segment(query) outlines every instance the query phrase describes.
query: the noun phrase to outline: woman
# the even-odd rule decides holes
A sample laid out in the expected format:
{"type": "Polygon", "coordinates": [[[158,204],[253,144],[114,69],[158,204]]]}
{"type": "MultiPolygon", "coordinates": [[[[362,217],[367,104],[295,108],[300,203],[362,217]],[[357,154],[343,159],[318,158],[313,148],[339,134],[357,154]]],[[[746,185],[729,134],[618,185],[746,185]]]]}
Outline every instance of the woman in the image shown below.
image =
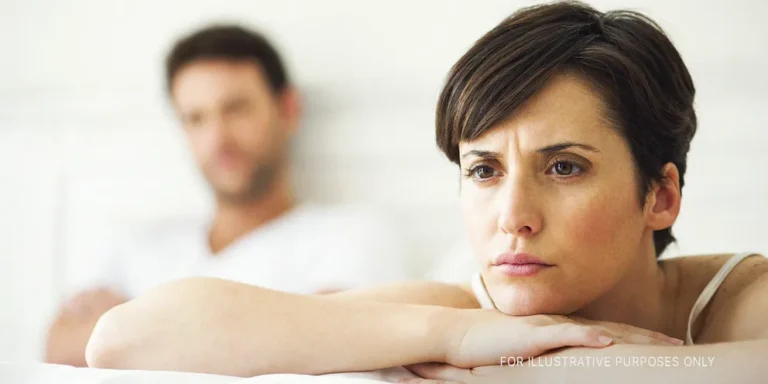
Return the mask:
{"type": "Polygon", "coordinates": [[[674,46],[651,20],[632,12],[601,13],[579,3],[558,3],[520,10],[480,39],[452,69],[437,106],[437,145],[462,169],[461,202],[469,237],[482,271],[471,288],[421,282],[327,296],[295,296],[220,280],[192,279],[171,283],[105,314],[89,342],[87,357],[91,365],[116,368],[173,369],[241,375],[281,372],[319,373],[366,370],[430,362],[450,365],[416,365],[411,368],[425,378],[509,382],[517,377],[531,383],[565,376],[580,382],[672,382],[687,356],[712,356],[716,364],[709,370],[686,370],[684,374],[701,382],[749,382],[762,367],[755,361],[768,352],[768,261],[748,254],[693,257],[660,261],[656,257],[674,240],[670,228],[678,217],[688,149],[696,128],[693,81],[674,46]],[[584,356],[619,357],[668,357],[679,366],[657,369],[611,361],[613,369],[538,369],[528,361],[515,367],[500,366],[505,357],[534,357],[549,353],[550,357],[584,356]],[[662,335],[688,340],[686,348],[662,335]]]}

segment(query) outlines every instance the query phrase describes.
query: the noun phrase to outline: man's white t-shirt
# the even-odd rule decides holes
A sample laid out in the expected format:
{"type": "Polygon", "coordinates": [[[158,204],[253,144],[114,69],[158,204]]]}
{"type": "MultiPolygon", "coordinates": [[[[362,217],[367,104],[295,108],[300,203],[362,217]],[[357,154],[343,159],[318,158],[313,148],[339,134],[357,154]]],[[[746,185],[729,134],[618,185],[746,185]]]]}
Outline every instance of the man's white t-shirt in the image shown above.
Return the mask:
{"type": "Polygon", "coordinates": [[[300,205],[238,239],[216,254],[211,253],[208,241],[209,218],[177,220],[156,224],[137,233],[122,236],[112,241],[83,265],[78,265],[68,290],[70,294],[87,288],[109,287],[131,298],[138,296],[155,286],[176,279],[197,276],[216,277],[293,293],[314,293],[327,290],[340,290],[375,285],[414,278],[411,261],[403,240],[393,227],[372,212],[338,207],[324,207],[312,205],[300,205]]]}

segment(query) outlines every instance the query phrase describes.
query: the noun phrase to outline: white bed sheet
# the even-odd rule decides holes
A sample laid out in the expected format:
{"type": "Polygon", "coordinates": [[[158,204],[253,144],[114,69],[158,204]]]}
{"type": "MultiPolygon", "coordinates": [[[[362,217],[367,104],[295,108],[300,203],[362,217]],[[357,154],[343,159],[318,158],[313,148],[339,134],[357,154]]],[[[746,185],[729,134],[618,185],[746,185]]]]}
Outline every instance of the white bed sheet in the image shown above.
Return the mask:
{"type": "Polygon", "coordinates": [[[143,384],[178,383],[203,384],[250,384],[283,383],[314,384],[336,383],[345,384],[370,384],[393,383],[402,378],[415,377],[403,368],[393,368],[379,371],[320,375],[276,374],[245,378],[194,373],[130,370],[114,370],[87,368],[77,368],[69,366],[38,363],[14,363],[0,362],[0,383],[5,384],[128,384],[139,383],[143,384]]]}

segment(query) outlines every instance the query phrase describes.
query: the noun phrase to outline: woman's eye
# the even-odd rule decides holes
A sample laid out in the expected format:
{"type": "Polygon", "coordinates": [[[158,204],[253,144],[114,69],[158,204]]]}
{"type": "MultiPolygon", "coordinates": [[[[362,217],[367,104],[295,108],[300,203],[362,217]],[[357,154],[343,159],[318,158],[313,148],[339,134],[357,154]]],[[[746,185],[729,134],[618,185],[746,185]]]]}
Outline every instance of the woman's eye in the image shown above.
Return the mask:
{"type": "Polygon", "coordinates": [[[583,170],[577,165],[571,162],[567,161],[558,161],[553,165],[551,171],[560,176],[571,176],[579,173],[583,170]]]}
{"type": "Polygon", "coordinates": [[[494,176],[494,169],[488,166],[482,165],[474,168],[472,171],[473,176],[478,179],[487,179],[494,176]]]}

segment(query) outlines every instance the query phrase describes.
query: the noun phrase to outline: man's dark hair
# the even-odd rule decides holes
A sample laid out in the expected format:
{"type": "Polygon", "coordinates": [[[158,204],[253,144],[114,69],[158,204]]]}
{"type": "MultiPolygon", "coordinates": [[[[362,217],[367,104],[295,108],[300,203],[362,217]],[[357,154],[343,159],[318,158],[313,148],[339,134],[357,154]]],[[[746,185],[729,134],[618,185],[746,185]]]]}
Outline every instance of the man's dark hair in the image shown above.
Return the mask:
{"type": "Polygon", "coordinates": [[[188,35],[177,41],[166,58],[165,67],[167,89],[170,93],[174,77],[182,67],[197,60],[208,59],[218,59],[242,61],[253,61],[261,67],[273,92],[278,93],[288,85],[289,80],[281,59],[275,48],[260,34],[237,25],[212,25],[188,35]]]}
{"type": "MultiPolygon", "coordinates": [[[[686,168],[686,157],[697,126],[697,120],[693,105],[695,90],[691,77],[680,55],[660,27],[647,17],[637,12],[620,10],[603,13],[579,2],[559,2],[525,8],[515,13],[477,41],[452,69],[439,99],[436,116],[436,139],[439,147],[451,161],[459,164],[459,142],[473,140],[514,113],[552,77],[564,73],[573,73],[587,80],[601,96],[606,118],[629,143],[639,179],[641,205],[654,182],[663,182],[662,167],[670,161],[679,169],[681,189],[686,168]]],[[[674,241],[671,228],[653,232],[657,257],[674,241]]]]}

